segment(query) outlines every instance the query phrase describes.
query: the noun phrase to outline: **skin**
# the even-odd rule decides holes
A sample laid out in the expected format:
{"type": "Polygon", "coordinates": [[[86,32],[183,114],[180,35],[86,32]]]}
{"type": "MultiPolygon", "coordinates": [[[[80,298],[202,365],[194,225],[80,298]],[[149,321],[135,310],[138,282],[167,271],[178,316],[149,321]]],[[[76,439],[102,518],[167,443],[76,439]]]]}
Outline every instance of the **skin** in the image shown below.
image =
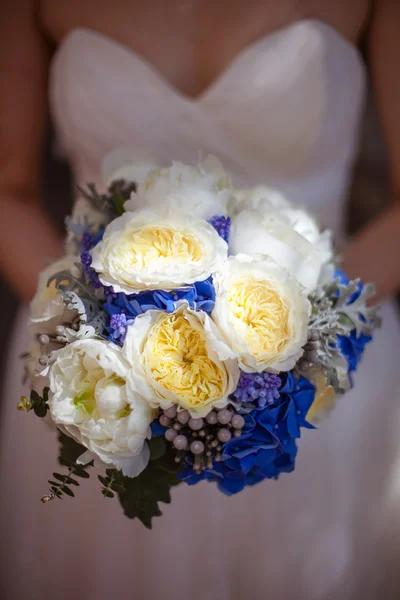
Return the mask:
{"type": "Polygon", "coordinates": [[[362,280],[375,281],[379,299],[389,296],[400,289],[400,249],[400,85],[398,74],[400,51],[398,36],[400,25],[400,2],[396,0],[375,0],[371,12],[371,3],[366,0],[283,0],[278,3],[273,0],[220,0],[216,3],[209,0],[149,0],[145,2],[124,0],[71,0],[61,3],[54,0],[4,0],[0,9],[0,70],[6,93],[0,94],[0,269],[23,300],[30,300],[35,291],[37,276],[47,259],[55,258],[62,254],[63,247],[42,206],[40,186],[40,167],[47,111],[47,77],[51,55],[50,46],[56,47],[70,31],[81,25],[99,31],[131,48],[146,60],[181,93],[194,98],[202,94],[242,50],[256,40],[304,18],[316,18],[329,24],[353,44],[358,45],[362,37],[366,36],[372,77],[390,156],[393,203],[351,241],[344,253],[344,267],[350,276],[361,276],[362,280]]]}

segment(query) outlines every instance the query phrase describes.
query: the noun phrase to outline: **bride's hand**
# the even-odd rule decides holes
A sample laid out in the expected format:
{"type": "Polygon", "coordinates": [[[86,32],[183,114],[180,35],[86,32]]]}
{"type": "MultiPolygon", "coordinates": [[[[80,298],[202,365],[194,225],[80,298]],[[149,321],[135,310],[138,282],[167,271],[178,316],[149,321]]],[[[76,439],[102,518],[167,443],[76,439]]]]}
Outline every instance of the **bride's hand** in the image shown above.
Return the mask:
{"type": "Polygon", "coordinates": [[[400,80],[398,70],[400,59],[399,31],[400,25],[400,3],[393,0],[378,0],[369,35],[369,53],[371,73],[390,158],[393,203],[361,231],[351,242],[344,256],[344,268],[349,276],[358,276],[365,281],[372,281],[376,283],[378,300],[400,291],[400,80]]]}
{"type": "Polygon", "coordinates": [[[35,292],[38,272],[44,268],[45,260],[57,257],[62,251],[62,243],[45,213],[40,201],[40,176],[47,109],[47,76],[49,53],[35,21],[34,0],[22,0],[18,2],[5,2],[0,11],[0,70],[2,78],[2,91],[0,95],[0,268],[2,276],[6,278],[20,297],[28,301],[35,292]]]}

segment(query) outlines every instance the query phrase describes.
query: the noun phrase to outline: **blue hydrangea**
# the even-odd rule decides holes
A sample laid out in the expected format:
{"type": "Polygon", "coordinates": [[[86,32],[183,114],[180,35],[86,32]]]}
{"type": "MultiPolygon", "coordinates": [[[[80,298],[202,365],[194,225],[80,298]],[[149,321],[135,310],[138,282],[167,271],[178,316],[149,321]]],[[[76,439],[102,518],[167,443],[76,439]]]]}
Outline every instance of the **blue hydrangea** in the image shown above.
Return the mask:
{"type": "Polygon", "coordinates": [[[306,415],[315,397],[315,387],[303,376],[298,379],[291,373],[281,375],[282,383],[279,396],[272,404],[257,408],[244,416],[246,423],[240,438],[233,438],[222,447],[222,462],[214,462],[213,468],[196,474],[190,465],[179,476],[191,486],[204,479],[216,481],[220,490],[229,495],[237,493],[247,486],[253,485],[267,478],[278,478],[280,473],[293,471],[297,452],[296,439],[300,437],[300,427],[313,428],[306,420],[306,415]]]}
{"type": "Polygon", "coordinates": [[[211,314],[215,303],[215,290],[211,278],[204,281],[185,286],[185,288],[174,290],[169,292],[160,290],[143,292],[138,294],[127,295],[123,293],[114,294],[109,289],[107,292],[106,301],[103,307],[108,316],[105,334],[105,337],[111,341],[122,345],[126,332],[126,327],[131,324],[137,316],[149,310],[162,310],[168,313],[174,312],[177,301],[185,300],[192,309],[205,311],[207,314],[211,314]],[[125,332],[121,329],[125,327],[125,332]]]}
{"type": "Polygon", "coordinates": [[[357,334],[356,330],[354,329],[349,336],[338,335],[338,346],[340,351],[347,361],[348,367],[350,373],[354,372],[357,368],[366,346],[372,339],[372,337],[363,333],[357,334]]]}

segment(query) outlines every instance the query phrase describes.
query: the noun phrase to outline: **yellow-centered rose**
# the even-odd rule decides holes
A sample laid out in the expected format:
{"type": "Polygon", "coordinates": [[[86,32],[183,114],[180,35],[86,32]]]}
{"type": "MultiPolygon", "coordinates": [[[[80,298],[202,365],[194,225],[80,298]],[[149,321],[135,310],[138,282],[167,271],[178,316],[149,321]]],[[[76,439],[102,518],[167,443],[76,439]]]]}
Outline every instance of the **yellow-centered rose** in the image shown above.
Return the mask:
{"type": "Polygon", "coordinates": [[[222,407],[226,405],[228,396],[235,388],[238,380],[239,372],[237,361],[232,353],[220,337],[210,318],[203,312],[195,312],[189,309],[185,303],[173,313],[169,314],[162,311],[149,311],[135,319],[134,324],[129,328],[124,347],[124,353],[132,366],[131,372],[132,384],[138,393],[144,396],[151,405],[167,408],[174,403],[187,410],[194,416],[204,416],[213,406],[222,407]]]}
{"type": "Polygon", "coordinates": [[[159,289],[170,290],[191,283],[207,279],[211,274],[227,256],[227,244],[206,221],[198,219],[190,219],[184,216],[162,217],[150,212],[127,213],[116,219],[106,228],[103,239],[92,251],[92,266],[99,274],[100,280],[107,285],[112,285],[116,292],[135,293],[149,289],[159,289]]]}
{"type": "Polygon", "coordinates": [[[307,329],[310,307],[308,300],[299,284],[271,259],[264,257],[257,258],[240,255],[228,259],[218,273],[213,276],[216,289],[216,300],[212,318],[231,348],[239,357],[241,369],[249,372],[266,370],[272,372],[286,371],[291,369],[303,352],[302,347],[307,342],[307,329]]]}

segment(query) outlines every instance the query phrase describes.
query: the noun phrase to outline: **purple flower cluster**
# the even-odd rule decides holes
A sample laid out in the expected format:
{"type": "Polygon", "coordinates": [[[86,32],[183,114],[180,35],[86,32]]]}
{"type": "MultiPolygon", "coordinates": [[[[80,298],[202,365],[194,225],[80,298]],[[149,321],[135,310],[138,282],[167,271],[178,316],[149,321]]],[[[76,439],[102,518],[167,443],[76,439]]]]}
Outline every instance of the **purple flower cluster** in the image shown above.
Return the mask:
{"type": "Polygon", "coordinates": [[[214,228],[223,240],[228,243],[231,224],[231,218],[222,216],[215,215],[217,216],[212,217],[209,222],[214,228]]]}
{"type": "Polygon", "coordinates": [[[110,328],[113,329],[112,337],[116,341],[123,343],[126,337],[127,329],[129,325],[133,324],[134,320],[133,318],[128,319],[125,313],[121,313],[119,314],[115,314],[111,316],[110,323],[110,328]]]}
{"type": "Polygon", "coordinates": [[[280,396],[279,389],[281,386],[281,380],[279,376],[274,374],[264,372],[262,373],[249,373],[241,372],[237,388],[230,397],[235,401],[245,403],[255,403],[260,407],[273,404],[280,396]]]}

